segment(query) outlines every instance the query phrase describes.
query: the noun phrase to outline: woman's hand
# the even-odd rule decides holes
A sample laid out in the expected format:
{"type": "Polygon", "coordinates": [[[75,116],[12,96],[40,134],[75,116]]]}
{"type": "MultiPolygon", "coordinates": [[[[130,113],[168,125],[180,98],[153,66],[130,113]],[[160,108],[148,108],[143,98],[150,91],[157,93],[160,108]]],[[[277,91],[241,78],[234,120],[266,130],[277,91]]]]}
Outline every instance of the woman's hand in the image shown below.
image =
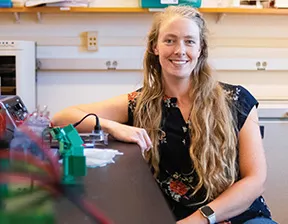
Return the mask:
{"type": "MultiPolygon", "coordinates": [[[[184,219],[178,221],[176,224],[208,224],[208,220],[202,216],[198,210],[197,211],[193,213],[193,214],[189,216],[184,219]]],[[[221,222],[217,223],[219,224],[231,224],[231,222],[223,221],[221,222]]]]}
{"type": "Polygon", "coordinates": [[[183,219],[178,221],[176,224],[207,224],[209,223],[207,219],[202,216],[198,210],[191,215],[183,219]]]}
{"type": "MultiPolygon", "coordinates": [[[[180,220],[175,224],[193,224],[208,223],[208,220],[198,219],[197,217],[193,217],[191,216],[184,219],[180,220]]],[[[224,221],[222,222],[216,223],[219,224],[231,224],[231,222],[224,221]]]]}
{"type": "Polygon", "coordinates": [[[110,125],[109,123],[108,133],[113,136],[117,140],[126,142],[137,143],[140,147],[143,153],[144,150],[148,150],[152,147],[152,143],[145,129],[130,126],[111,121],[110,125]]]}
{"type": "MultiPolygon", "coordinates": [[[[187,221],[184,219],[179,221],[175,224],[193,224],[193,222],[190,221],[189,220],[187,221]]],[[[224,222],[226,221],[218,223],[219,224],[231,224],[231,222],[224,222]]],[[[199,224],[196,222],[194,222],[195,224],[199,224]]]]}

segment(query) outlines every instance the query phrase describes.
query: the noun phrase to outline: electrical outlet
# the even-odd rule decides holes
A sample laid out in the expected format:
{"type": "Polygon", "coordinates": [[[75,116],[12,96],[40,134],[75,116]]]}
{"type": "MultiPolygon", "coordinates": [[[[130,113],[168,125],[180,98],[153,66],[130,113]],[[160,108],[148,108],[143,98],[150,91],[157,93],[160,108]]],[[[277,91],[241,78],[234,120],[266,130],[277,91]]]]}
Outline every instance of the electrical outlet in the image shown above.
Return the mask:
{"type": "Polygon", "coordinates": [[[87,50],[90,51],[97,51],[98,49],[98,35],[97,31],[88,31],[87,34],[87,50]]]}

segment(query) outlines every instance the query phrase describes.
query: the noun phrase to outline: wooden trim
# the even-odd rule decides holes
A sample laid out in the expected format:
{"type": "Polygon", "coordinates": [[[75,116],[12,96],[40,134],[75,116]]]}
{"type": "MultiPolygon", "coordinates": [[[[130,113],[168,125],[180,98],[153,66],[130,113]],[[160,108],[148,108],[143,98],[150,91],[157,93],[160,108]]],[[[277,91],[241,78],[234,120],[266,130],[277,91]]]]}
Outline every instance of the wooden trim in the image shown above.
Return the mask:
{"type": "MultiPolygon", "coordinates": [[[[39,12],[44,13],[61,13],[65,12],[78,13],[150,13],[149,9],[145,8],[131,7],[132,8],[126,7],[105,8],[101,8],[69,7],[65,7],[61,8],[57,7],[33,7],[29,8],[25,7],[18,7],[20,8],[14,7],[16,8],[0,8],[0,13],[10,13],[17,12],[22,13],[20,12],[27,13],[35,13],[39,12]]],[[[279,15],[284,15],[288,14],[288,9],[266,8],[262,9],[254,8],[244,8],[238,7],[240,8],[200,8],[199,11],[203,13],[218,13],[241,14],[259,14],[274,15],[272,14],[279,15]]],[[[156,9],[152,11],[157,11],[156,9]]],[[[159,9],[159,11],[161,10],[163,9],[159,9]]]]}
{"type": "Polygon", "coordinates": [[[9,13],[17,12],[22,13],[20,12],[29,13],[35,13],[39,12],[44,13],[61,13],[65,12],[78,13],[126,13],[148,13],[149,11],[148,9],[138,8],[123,8],[119,7],[115,8],[95,8],[75,7],[65,7],[61,8],[57,7],[33,7],[29,8],[25,7],[20,7],[18,8],[0,8],[0,12],[3,13],[9,13]]]}
{"type": "Polygon", "coordinates": [[[283,15],[288,14],[288,9],[267,8],[260,9],[258,8],[244,8],[240,7],[238,8],[200,8],[200,10],[199,11],[203,13],[218,13],[244,14],[268,14],[266,15],[276,14],[283,15]]]}

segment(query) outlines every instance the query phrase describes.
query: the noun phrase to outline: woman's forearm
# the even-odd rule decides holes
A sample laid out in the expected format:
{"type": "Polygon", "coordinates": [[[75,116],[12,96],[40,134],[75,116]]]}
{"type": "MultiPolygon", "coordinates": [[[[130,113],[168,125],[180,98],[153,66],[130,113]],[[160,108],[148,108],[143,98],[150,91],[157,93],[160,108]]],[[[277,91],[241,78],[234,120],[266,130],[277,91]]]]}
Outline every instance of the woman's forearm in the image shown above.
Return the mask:
{"type": "MultiPolygon", "coordinates": [[[[87,115],[88,113],[85,112],[77,109],[78,108],[68,108],[58,113],[56,113],[52,119],[52,124],[55,126],[61,126],[61,127],[65,126],[69,124],[73,124],[79,121],[87,115]]],[[[95,116],[89,116],[83,120],[76,128],[78,132],[82,133],[86,133],[91,132],[96,124],[96,120],[95,116]]],[[[99,118],[99,120],[102,130],[108,133],[109,133],[112,128],[114,121],[106,120],[108,119],[99,118]]]]}
{"type": "Polygon", "coordinates": [[[217,222],[220,222],[229,219],[238,215],[247,210],[256,198],[263,194],[264,190],[264,183],[257,178],[252,176],[250,178],[249,176],[242,179],[237,182],[224,192],[217,198],[208,205],[215,211],[217,222]]]}
{"type": "MultiPolygon", "coordinates": [[[[224,221],[234,217],[242,213],[247,210],[254,200],[262,194],[264,190],[263,184],[258,178],[250,176],[252,177],[246,177],[237,182],[224,192],[218,197],[214,200],[208,204],[213,210],[215,213],[217,223],[225,223],[224,221]]],[[[204,224],[209,224],[208,220],[197,210],[196,212],[182,220],[178,221],[177,224],[191,224],[195,223],[204,224]]]]}

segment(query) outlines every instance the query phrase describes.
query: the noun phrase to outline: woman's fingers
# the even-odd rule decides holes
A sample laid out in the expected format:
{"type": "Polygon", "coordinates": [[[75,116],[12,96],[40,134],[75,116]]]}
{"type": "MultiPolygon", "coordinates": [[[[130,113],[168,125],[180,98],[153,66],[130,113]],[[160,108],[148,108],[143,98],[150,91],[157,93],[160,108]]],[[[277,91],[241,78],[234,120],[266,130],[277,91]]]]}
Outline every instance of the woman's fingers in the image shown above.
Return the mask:
{"type": "Polygon", "coordinates": [[[148,134],[145,129],[136,127],[133,127],[121,124],[117,124],[117,126],[113,128],[113,132],[109,133],[113,136],[118,140],[128,142],[132,142],[137,144],[140,146],[142,153],[146,150],[148,150],[152,147],[152,143],[150,138],[148,134]]]}
{"type": "Polygon", "coordinates": [[[151,148],[152,144],[150,139],[146,131],[146,130],[138,128],[135,130],[136,132],[133,139],[134,141],[135,142],[140,146],[142,153],[146,150],[149,150],[151,148]]]}
{"type": "Polygon", "coordinates": [[[145,151],[147,148],[146,142],[142,136],[138,136],[137,141],[136,139],[136,143],[140,146],[141,150],[141,151],[145,151]]]}
{"type": "Polygon", "coordinates": [[[145,129],[142,129],[142,133],[145,141],[146,143],[146,148],[147,146],[146,150],[150,150],[148,149],[152,148],[152,143],[150,138],[148,134],[145,129]]]}

